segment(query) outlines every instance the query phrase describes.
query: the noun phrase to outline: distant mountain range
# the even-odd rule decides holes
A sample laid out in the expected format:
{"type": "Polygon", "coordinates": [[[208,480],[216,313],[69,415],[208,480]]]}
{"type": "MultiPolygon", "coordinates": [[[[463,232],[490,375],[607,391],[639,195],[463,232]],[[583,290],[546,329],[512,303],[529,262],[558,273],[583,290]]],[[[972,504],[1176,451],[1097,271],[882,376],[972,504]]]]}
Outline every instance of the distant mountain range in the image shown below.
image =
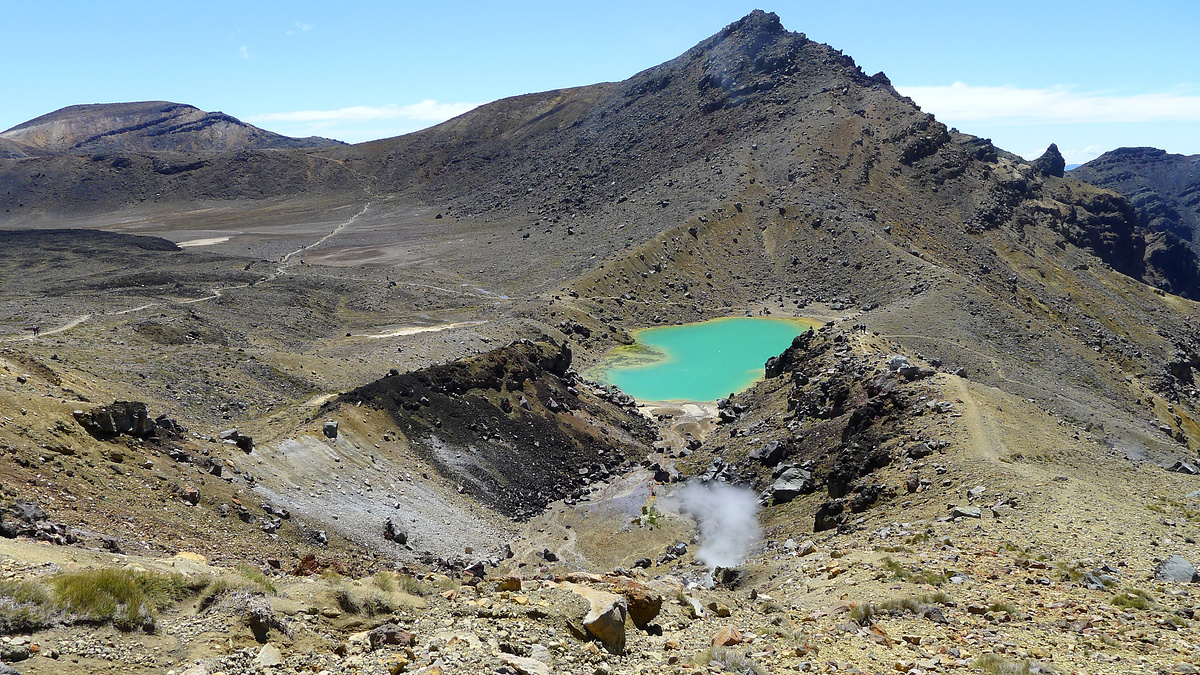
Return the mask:
{"type": "Polygon", "coordinates": [[[19,158],[69,153],[177,151],[209,153],[239,150],[311,148],[341,145],[340,141],[317,137],[293,138],[274,133],[245,123],[221,112],[206,112],[189,105],[162,101],[82,105],[69,106],[31,120],[0,133],[0,157],[19,158]]]}
{"type": "MultiPolygon", "coordinates": [[[[138,204],[304,198],[327,203],[366,200],[417,205],[480,224],[502,221],[547,231],[564,218],[572,219],[571,237],[556,244],[558,253],[582,261],[622,251],[630,241],[686,220],[748,188],[756,204],[777,214],[799,194],[793,208],[814,211],[819,200],[858,210],[871,222],[892,220],[897,230],[937,221],[947,230],[934,238],[942,243],[1010,221],[1041,221],[1049,198],[1063,202],[1053,225],[1073,244],[1090,250],[1119,271],[1177,293],[1200,298],[1195,252],[1160,231],[1159,219],[1140,227],[1133,206],[1109,195],[1059,189],[1064,162],[1054,145],[1035,162],[1026,162],[983,139],[952,131],[897,92],[883,73],[868,75],[842,52],[785,30],[775,15],[755,11],[672,60],[639,73],[626,80],[517,96],[487,104],[439,125],[404,136],[351,145],[320,138],[294,139],[253,127],[223,114],[167,102],[71,106],[0,133],[0,205],[6,217],[32,222],[66,213],[100,213],[138,204]],[[911,198],[887,183],[910,180],[911,198]],[[775,191],[759,195],[766,183],[775,191]]],[[[1087,177],[1091,162],[1070,175],[1087,177]]],[[[1195,229],[1182,223],[1171,232],[1195,229]]]]}

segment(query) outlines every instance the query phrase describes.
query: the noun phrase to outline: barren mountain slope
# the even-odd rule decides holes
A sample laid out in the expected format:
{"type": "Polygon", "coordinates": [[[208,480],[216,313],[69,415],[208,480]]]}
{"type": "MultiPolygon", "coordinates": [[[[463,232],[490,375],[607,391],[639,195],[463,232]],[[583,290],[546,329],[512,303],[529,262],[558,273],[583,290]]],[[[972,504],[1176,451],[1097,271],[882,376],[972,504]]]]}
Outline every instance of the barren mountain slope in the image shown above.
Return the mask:
{"type": "Polygon", "coordinates": [[[207,153],[246,149],[297,148],[334,146],[340,142],[317,137],[291,138],[260,129],[219,112],[205,112],[191,106],[163,101],[99,104],[70,106],[36,118],[0,133],[0,138],[20,145],[37,154],[170,151],[207,153]]]}
{"type": "Polygon", "coordinates": [[[1162,249],[1128,200],[945,127],[835,50],[784,30],[775,16],[755,11],[678,58],[626,81],[505,99],[418,134],[350,147],[206,154],[143,152],[109,155],[0,160],[5,228],[0,257],[0,532],[16,535],[0,543],[0,620],[27,619],[3,653],[38,653],[16,665],[21,673],[205,671],[677,673],[720,670],[906,672],[1194,671],[1197,618],[1186,584],[1153,578],[1170,553],[1197,560],[1196,476],[1187,474],[1199,447],[1196,316],[1195,258],[1186,248],[1162,249]],[[583,374],[638,327],[767,312],[831,321],[767,363],[767,379],[728,401],[640,406],[583,374]],[[185,572],[152,635],[74,617],[52,603],[64,574],[94,567],[185,572]],[[735,571],[711,570],[679,483],[692,477],[743,484],[758,495],[765,538],[735,571]],[[601,590],[626,598],[621,646],[579,626],[601,590]]]}

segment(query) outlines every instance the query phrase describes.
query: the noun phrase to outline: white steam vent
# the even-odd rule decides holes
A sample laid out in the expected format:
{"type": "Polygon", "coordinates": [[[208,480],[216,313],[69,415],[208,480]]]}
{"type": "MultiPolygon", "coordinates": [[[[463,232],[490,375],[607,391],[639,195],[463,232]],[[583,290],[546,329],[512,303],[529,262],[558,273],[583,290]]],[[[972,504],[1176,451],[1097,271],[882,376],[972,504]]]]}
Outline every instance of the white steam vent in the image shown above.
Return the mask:
{"type": "Polygon", "coordinates": [[[727,568],[737,567],[743,564],[750,549],[761,537],[761,529],[757,517],[759,507],[756,494],[748,489],[719,482],[703,483],[691,481],[682,488],[678,494],[682,511],[691,515],[697,522],[701,539],[701,546],[696,557],[712,568],[720,567],[727,568]]]}

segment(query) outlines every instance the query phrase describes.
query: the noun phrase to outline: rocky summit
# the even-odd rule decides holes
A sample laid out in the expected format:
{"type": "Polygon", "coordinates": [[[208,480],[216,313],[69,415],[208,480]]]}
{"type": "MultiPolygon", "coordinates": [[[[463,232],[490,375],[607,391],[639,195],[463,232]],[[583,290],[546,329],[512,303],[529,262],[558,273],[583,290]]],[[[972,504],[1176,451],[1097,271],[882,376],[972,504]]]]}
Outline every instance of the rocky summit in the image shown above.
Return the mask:
{"type": "Polygon", "coordinates": [[[0,672],[223,673],[1051,673],[1197,672],[1200,492],[1197,315],[1200,286],[1187,184],[1194,162],[1150,149],[1119,149],[1069,173],[1055,145],[1033,163],[943,124],[842,52],[784,28],[776,15],[755,10],[676,58],[623,80],[502,99],[415,134],[354,145],[278,136],[219,114],[166,102],[73,106],[0,133],[0,672]],[[644,360],[637,329],[737,316],[808,319],[752,387],[715,401],[639,401],[601,380],[607,359],[644,360]]]}

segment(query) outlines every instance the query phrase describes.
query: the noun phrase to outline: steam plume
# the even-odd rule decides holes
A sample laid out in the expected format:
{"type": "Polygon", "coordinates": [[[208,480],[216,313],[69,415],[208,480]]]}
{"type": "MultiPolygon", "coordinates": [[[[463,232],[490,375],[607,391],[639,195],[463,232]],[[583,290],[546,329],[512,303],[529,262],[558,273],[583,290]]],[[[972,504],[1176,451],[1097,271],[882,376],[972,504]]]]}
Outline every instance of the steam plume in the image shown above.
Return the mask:
{"type": "Polygon", "coordinates": [[[711,568],[740,566],[744,561],[749,550],[761,537],[761,529],[757,519],[758,506],[756,494],[751,490],[718,482],[706,484],[693,481],[684,486],[679,495],[683,510],[691,515],[698,523],[702,545],[696,556],[711,568]]]}

